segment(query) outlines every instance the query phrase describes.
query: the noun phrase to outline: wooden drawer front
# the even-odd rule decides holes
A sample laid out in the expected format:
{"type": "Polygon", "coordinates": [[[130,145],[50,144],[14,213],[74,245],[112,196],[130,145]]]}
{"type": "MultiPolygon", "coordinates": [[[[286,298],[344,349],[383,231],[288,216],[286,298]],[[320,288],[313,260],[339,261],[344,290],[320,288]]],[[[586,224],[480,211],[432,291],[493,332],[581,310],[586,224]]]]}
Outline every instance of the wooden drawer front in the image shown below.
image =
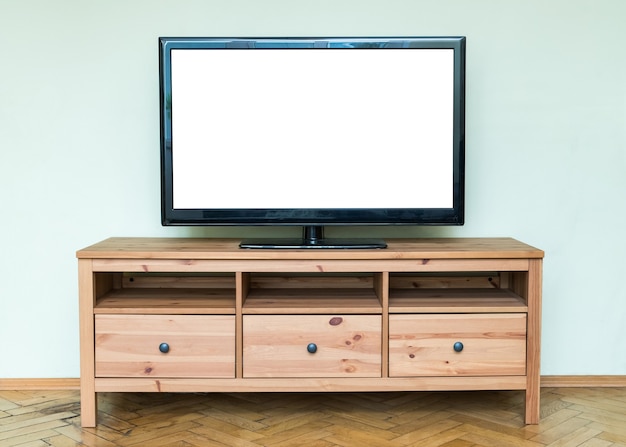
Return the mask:
{"type": "Polygon", "coordinates": [[[227,315],[211,316],[189,315],[95,315],[95,368],[97,377],[235,377],[235,317],[227,315]],[[161,343],[167,343],[166,347],[161,348],[161,343]],[[168,352],[161,352],[160,348],[168,352]]]}
{"type": "Polygon", "coordinates": [[[243,319],[243,377],[381,377],[381,315],[245,315],[243,319]],[[313,343],[316,348],[308,347],[313,343]]]}
{"type": "Polygon", "coordinates": [[[390,315],[389,332],[389,373],[390,377],[411,376],[454,376],[525,375],[526,347],[526,314],[456,314],[440,315],[436,314],[420,315],[400,314],[402,315],[390,315]],[[454,351],[456,342],[463,343],[455,347],[460,351],[454,351]]]}

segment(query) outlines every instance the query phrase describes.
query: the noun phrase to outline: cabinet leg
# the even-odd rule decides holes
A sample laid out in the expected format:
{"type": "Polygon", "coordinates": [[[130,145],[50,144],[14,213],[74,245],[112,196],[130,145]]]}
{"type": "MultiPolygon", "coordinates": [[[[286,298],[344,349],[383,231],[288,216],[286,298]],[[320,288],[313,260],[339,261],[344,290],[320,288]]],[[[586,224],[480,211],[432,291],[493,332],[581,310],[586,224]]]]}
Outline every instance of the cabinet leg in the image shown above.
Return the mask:
{"type": "Polygon", "coordinates": [[[84,386],[81,383],[81,427],[96,427],[97,411],[97,394],[91,390],[86,390],[84,386]]]}
{"type": "Polygon", "coordinates": [[[92,269],[92,264],[90,259],[79,259],[79,302],[80,324],[80,377],[81,417],[81,425],[84,427],[96,427],[96,422],[97,404],[96,400],[95,383],[95,355],[94,350],[95,342],[94,335],[95,331],[94,322],[94,305],[96,297],[96,292],[95,275],[92,269]]]}
{"type": "Polygon", "coordinates": [[[527,364],[526,400],[525,419],[526,424],[538,424],[540,419],[540,348],[541,326],[541,306],[542,292],[541,288],[542,278],[542,259],[534,259],[529,262],[528,281],[527,291],[528,311],[527,364]]]}
{"type": "Polygon", "coordinates": [[[537,386],[531,386],[526,389],[525,402],[525,423],[530,425],[534,425],[539,424],[540,416],[540,399],[539,397],[540,389],[537,383],[537,386]]]}

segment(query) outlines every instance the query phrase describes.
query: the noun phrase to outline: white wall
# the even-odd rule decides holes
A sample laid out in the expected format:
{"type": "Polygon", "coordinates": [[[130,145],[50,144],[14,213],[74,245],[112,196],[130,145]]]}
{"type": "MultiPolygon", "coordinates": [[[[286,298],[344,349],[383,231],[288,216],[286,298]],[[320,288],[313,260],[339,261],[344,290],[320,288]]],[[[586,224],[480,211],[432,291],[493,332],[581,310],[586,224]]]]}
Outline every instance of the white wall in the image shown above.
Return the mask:
{"type": "Polygon", "coordinates": [[[251,230],[161,228],[160,224],[159,177],[157,36],[163,35],[275,35],[466,35],[468,39],[467,72],[467,225],[458,229],[386,229],[383,236],[512,236],[545,250],[542,374],[626,374],[626,292],[623,285],[626,211],[626,53],[622,44],[626,5],[623,0],[473,0],[381,0],[156,1],[12,0],[0,4],[0,378],[79,377],[77,294],[75,250],[110,236],[207,235],[249,235],[251,230]]]}

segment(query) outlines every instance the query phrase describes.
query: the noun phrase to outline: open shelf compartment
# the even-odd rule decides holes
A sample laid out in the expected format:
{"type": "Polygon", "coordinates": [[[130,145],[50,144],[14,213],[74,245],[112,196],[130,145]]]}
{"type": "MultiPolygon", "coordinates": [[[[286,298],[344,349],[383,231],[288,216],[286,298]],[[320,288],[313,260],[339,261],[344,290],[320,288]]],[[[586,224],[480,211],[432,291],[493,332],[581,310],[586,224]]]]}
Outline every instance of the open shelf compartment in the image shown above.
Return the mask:
{"type": "Polygon", "coordinates": [[[284,314],[317,313],[374,314],[381,314],[382,310],[380,285],[381,273],[327,274],[280,275],[254,274],[246,275],[243,314],[284,314]]]}
{"type": "Polygon", "coordinates": [[[529,311],[525,298],[509,287],[514,282],[514,275],[507,272],[495,272],[491,273],[469,274],[465,273],[434,275],[404,274],[390,274],[389,313],[516,313],[529,311]]]}
{"type": "Polygon", "coordinates": [[[116,273],[99,273],[98,288],[94,310],[94,314],[231,314],[235,314],[235,274],[222,275],[140,274],[116,273]]]}

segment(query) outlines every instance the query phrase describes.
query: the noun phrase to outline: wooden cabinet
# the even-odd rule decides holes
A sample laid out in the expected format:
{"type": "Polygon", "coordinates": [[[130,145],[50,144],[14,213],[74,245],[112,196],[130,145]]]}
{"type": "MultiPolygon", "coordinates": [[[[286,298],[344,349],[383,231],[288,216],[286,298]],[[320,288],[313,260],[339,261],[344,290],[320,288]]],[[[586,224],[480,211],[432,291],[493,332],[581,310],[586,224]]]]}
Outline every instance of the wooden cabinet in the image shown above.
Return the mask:
{"type": "Polygon", "coordinates": [[[158,238],[112,238],[78,251],[81,343],[81,425],[95,426],[97,419],[97,392],[151,392],[322,391],[519,390],[525,392],[525,421],[530,424],[539,422],[539,379],[542,251],[510,238],[389,240],[387,249],[325,250],[240,250],[237,240],[158,238]]]}

